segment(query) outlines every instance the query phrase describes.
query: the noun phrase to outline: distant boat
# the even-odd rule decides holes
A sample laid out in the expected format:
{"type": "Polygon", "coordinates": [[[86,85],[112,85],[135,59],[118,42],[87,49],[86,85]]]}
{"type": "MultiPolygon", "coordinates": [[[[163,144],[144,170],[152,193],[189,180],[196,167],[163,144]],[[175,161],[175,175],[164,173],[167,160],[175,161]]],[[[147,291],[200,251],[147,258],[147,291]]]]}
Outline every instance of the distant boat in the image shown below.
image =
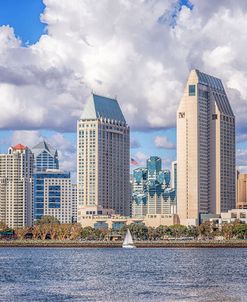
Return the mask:
{"type": "Polygon", "coordinates": [[[136,247],[133,243],[132,235],[131,234],[128,228],[126,235],[125,234],[125,238],[122,246],[124,248],[136,248],[136,247]]]}

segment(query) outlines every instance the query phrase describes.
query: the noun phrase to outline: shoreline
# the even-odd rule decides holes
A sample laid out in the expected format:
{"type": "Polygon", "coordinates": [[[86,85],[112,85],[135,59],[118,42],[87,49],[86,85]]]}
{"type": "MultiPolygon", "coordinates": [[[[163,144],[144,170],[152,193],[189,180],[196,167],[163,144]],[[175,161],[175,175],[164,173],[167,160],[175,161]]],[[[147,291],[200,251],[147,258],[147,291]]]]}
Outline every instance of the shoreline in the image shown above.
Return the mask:
{"type": "MultiPolygon", "coordinates": [[[[0,241],[0,248],[14,248],[18,247],[23,248],[81,248],[122,248],[122,242],[90,241],[85,241],[81,242],[75,241],[39,241],[25,240],[27,241],[0,241]]],[[[134,243],[137,248],[247,248],[247,240],[237,241],[207,241],[199,242],[195,241],[187,242],[179,241],[172,241],[174,242],[160,241],[155,242],[149,241],[139,241],[134,243]]]]}

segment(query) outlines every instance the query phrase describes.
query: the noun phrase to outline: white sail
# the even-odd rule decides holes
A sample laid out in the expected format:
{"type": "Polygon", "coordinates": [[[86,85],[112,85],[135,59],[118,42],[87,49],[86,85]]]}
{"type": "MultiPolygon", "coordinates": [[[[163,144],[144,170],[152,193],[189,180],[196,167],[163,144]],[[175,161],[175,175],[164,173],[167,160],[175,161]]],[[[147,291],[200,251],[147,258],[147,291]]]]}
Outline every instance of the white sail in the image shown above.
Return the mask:
{"type": "Polygon", "coordinates": [[[133,247],[134,246],[133,244],[133,240],[130,232],[128,228],[123,244],[123,247],[131,247],[129,246],[133,247]]]}

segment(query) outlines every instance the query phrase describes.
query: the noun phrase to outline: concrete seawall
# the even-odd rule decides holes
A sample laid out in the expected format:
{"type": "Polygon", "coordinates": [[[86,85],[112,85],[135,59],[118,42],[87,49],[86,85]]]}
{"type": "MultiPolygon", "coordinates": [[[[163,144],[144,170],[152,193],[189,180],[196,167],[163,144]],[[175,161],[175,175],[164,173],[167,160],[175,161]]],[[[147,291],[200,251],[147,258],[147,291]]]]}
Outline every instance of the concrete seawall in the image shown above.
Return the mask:
{"type": "MultiPolygon", "coordinates": [[[[13,247],[17,247],[24,248],[29,247],[36,248],[34,247],[40,248],[44,247],[45,248],[122,248],[122,242],[93,241],[41,241],[37,241],[27,240],[25,241],[0,241],[0,248],[13,247]]],[[[186,242],[182,241],[140,241],[134,243],[139,248],[247,248],[247,240],[237,241],[233,240],[231,241],[199,241],[201,242],[195,241],[186,242]]]]}

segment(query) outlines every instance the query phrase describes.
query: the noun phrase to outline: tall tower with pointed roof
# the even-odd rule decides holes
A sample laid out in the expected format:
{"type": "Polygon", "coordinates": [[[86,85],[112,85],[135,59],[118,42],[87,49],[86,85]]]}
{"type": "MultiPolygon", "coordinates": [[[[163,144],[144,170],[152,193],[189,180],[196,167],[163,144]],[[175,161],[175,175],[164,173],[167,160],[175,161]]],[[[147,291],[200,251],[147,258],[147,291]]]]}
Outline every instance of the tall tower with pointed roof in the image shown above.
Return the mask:
{"type": "Polygon", "coordinates": [[[43,172],[47,170],[48,169],[59,169],[59,165],[58,154],[57,150],[47,142],[44,140],[42,141],[32,148],[32,151],[34,155],[34,167],[36,172],[42,171],[43,172]]]}
{"type": "Polygon", "coordinates": [[[86,104],[77,126],[77,155],[78,209],[78,217],[83,214],[103,214],[112,209],[116,214],[126,215],[130,215],[130,196],[129,163],[129,149],[130,147],[129,128],[124,117],[117,100],[93,94],[92,93],[86,104]]]}
{"type": "Polygon", "coordinates": [[[235,118],[221,80],[196,70],[192,70],[185,88],[184,93],[177,112],[177,192],[178,212],[181,224],[198,224],[203,214],[219,214],[235,207],[235,118]]]}

